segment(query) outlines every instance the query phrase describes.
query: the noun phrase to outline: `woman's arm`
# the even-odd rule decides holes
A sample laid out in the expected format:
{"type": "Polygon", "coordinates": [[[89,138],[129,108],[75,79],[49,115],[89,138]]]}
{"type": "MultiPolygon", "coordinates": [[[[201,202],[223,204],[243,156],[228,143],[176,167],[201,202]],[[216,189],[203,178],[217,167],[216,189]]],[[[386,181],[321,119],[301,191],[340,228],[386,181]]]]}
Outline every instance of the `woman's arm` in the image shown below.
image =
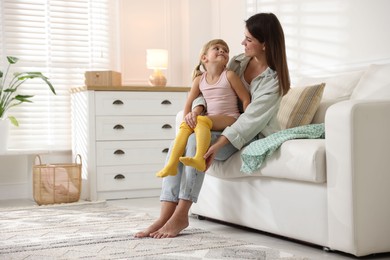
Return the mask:
{"type": "Polygon", "coordinates": [[[232,71],[227,71],[227,78],[231,85],[231,86],[241,101],[243,106],[244,111],[245,111],[251,100],[250,95],[248,91],[236,73],[232,71]]]}
{"type": "Polygon", "coordinates": [[[253,81],[251,87],[252,99],[244,113],[240,115],[240,116],[235,123],[225,129],[222,134],[238,149],[240,149],[251,140],[266,128],[270,121],[276,116],[279,106],[281,98],[278,87],[278,80],[272,77],[263,77],[254,81],[261,81],[256,84],[253,81]]]}
{"type": "MultiPolygon", "coordinates": [[[[276,114],[280,101],[280,97],[277,83],[275,92],[266,92],[260,88],[254,94],[251,102],[244,113],[240,115],[236,122],[225,128],[221,135],[214,144],[212,144],[204,156],[206,163],[206,170],[210,166],[216,155],[221,148],[229,142],[238,149],[240,149],[262,131],[269,122],[276,114]]],[[[275,86],[270,88],[265,87],[265,89],[270,90],[275,88],[275,86]]]]}
{"type": "Polygon", "coordinates": [[[225,136],[221,135],[214,144],[211,145],[206,153],[205,152],[204,158],[206,161],[206,170],[209,168],[213,161],[216,155],[220,149],[224,146],[229,143],[229,141],[225,136]]]}

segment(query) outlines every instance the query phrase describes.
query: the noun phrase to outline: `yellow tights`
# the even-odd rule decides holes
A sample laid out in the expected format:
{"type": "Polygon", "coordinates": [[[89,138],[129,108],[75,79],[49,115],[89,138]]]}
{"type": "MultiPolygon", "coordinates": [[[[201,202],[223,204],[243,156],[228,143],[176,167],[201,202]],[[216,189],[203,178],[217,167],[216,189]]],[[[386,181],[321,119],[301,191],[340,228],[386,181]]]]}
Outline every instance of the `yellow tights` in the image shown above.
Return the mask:
{"type": "Polygon", "coordinates": [[[210,131],[212,127],[212,121],[208,117],[204,116],[197,116],[197,124],[194,129],[190,128],[185,122],[181,123],[180,127],[170,154],[170,157],[165,167],[155,175],[159,177],[173,176],[177,174],[177,169],[179,160],[185,165],[190,166],[195,168],[199,171],[204,172],[206,168],[206,163],[203,157],[207,151],[210,145],[211,139],[211,135],[210,131]],[[196,145],[197,149],[196,153],[194,157],[181,157],[184,153],[188,138],[193,132],[195,132],[196,140],[196,145]]]}

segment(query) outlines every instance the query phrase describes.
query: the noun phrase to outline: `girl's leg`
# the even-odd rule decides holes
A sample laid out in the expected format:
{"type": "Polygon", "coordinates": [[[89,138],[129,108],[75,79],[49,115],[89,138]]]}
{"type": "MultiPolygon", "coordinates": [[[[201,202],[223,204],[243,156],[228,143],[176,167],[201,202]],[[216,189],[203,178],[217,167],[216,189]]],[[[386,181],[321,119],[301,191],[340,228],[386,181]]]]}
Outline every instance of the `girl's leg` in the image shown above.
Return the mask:
{"type": "Polygon", "coordinates": [[[170,156],[164,168],[156,174],[156,176],[161,177],[165,177],[169,175],[174,176],[177,174],[177,169],[180,157],[183,156],[186,146],[188,138],[192,133],[193,131],[194,130],[190,127],[184,122],[182,122],[179,129],[178,133],[175,138],[174,144],[171,148],[170,156]]]}
{"type": "Polygon", "coordinates": [[[196,153],[194,157],[188,157],[190,156],[182,157],[179,159],[184,165],[189,166],[195,168],[200,172],[204,172],[206,168],[206,163],[203,157],[206,152],[210,146],[211,136],[210,132],[213,125],[211,119],[206,116],[197,116],[197,124],[194,130],[196,138],[196,153]]]}

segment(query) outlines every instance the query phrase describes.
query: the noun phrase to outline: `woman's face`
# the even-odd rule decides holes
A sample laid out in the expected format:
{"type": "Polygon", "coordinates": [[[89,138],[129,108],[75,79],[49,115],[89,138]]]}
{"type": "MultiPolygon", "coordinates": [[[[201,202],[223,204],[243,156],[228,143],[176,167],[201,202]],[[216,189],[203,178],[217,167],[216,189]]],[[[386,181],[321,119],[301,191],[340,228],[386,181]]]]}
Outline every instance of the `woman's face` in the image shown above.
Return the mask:
{"type": "Polygon", "coordinates": [[[260,43],[256,38],[251,35],[249,31],[245,28],[245,37],[241,44],[245,47],[245,56],[249,57],[253,57],[261,55],[264,50],[264,43],[260,43]]]}

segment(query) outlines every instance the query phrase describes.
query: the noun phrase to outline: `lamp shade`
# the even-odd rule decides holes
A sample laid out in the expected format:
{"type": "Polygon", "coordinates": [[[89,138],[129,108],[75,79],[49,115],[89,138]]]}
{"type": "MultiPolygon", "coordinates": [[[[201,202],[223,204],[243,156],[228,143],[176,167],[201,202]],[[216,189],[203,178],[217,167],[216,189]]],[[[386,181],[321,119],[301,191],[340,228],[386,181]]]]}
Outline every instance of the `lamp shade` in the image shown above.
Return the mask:
{"type": "Polygon", "coordinates": [[[168,63],[168,51],[164,49],[147,49],[147,68],[150,69],[167,69],[168,63]]]}

